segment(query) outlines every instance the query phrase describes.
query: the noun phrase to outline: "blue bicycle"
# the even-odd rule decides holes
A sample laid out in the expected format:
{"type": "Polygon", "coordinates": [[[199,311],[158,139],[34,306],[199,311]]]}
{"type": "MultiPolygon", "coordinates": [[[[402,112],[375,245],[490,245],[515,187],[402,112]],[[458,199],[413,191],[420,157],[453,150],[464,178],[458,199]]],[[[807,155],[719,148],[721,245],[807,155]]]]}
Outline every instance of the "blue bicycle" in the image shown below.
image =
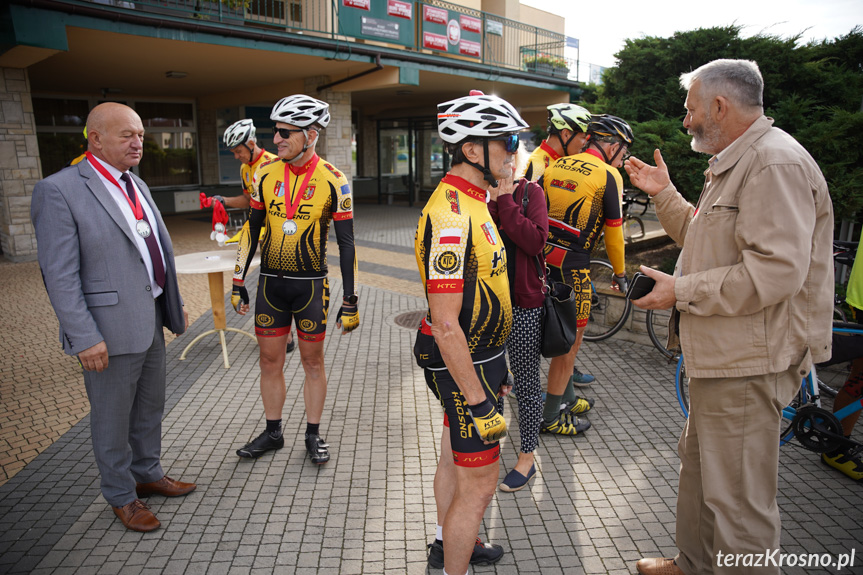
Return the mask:
{"type": "MultiPolygon", "coordinates": [[[[830,452],[842,446],[861,446],[857,442],[844,437],[841,420],[863,409],[863,398],[858,399],[833,414],[821,406],[821,393],[835,397],[837,391],[820,381],[814,368],[802,381],[801,387],[794,399],[782,412],[783,421],[780,434],[780,445],[785,445],[796,437],[802,447],[818,453],[830,452]]],[[[684,360],[682,355],[678,361],[675,377],[675,386],[679,404],[685,417],[689,415],[689,379],[686,375],[684,360]]],[[[833,333],[849,335],[863,335],[863,325],[834,322],[833,333]]]]}

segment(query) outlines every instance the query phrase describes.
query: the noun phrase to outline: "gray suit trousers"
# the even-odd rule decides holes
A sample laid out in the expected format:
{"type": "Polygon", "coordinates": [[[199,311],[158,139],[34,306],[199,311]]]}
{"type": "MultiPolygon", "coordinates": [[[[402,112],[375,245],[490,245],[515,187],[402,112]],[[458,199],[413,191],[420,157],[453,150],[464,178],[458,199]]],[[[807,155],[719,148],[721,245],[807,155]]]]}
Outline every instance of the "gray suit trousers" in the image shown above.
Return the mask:
{"type": "Polygon", "coordinates": [[[136,481],[142,483],[158,481],[165,475],[160,464],[161,438],[161,423],[165,402],[166,354],[160,305],[154,299],[155,329],[151,346],[145,352],[110,356],[108,368],[100,373],[84,370],[84,380],[91,407],[91,430],[94,455],[101,474],[101,489],[104,497],[111,506],[118,507],[128,504],[136,498],[136,481]]]}

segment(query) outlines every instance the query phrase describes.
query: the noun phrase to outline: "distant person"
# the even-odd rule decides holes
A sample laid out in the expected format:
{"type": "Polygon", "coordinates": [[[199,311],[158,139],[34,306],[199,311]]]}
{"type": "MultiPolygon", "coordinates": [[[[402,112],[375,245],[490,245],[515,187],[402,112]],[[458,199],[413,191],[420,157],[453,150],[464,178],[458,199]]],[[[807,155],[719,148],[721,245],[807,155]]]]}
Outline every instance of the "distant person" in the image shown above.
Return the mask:
{"type": "MultiPolygon", "coordinates": [[[[522,176],[530,181],[537,182],[541,179],[546,169],[562,157],[581,153],[584,147],[591,116],[589,110],[574,104],[562,103],[548,106],[547,137],[531,154],[522,176]]],[[[589,387],[595,380],[595,376],[581,372],[575,365],[569,385],[577,387],[589,387]]],[[[575,395],[567,392],[564,395],[575,395]]]]}
{"type": "Polygon", "coordinates": [[[590,422],[577,416],[591,410],[594,401],[576,396],[571,381],[572,370],[590,314],[592,291],[590,272],[591,251],[604,232],[606,251],[613,267],[612,286],[598,286],[602,289],[616,288],[625,294],[627,286],[624,267],[624,243],[622,229],[621,201],[623,185],[619,171],[634,140],[633,133],[628,123],[617,116],[593,115],[588,127],[586,148],[582,153],[561,158],[545,171],[542,182],[548,204],[549,230],[546,251],[546,263],[553,280],[562,282],[574,289],[579,308],[576,340],[568,354],[552,358],[548,374],[548,386],[542,428],[544,432],[563,435],[576,435],[589,429],[590,422]]]}
{"type": "Polygon", "coordinates": [[[330,122],[329,104],[299,93],[279,100],[269,116],[275,122],[274,139],[280,160],[262,166],[257,172],[252,192],[248,232],[240,237],[232,294],[232,305],[242,316],[249,311],[249,296],[244,283],[259,242],[260,229],[265,228],[261,246],[261,267],[255,306],[255,330],[260,349],[261,393],[267,425],[260,435],[237,451],[239,457],[255,458],[284,446],[282,415],[286,394],[284,374],[285,351],[292,324],[296,324],[301,362],[305,373],[304,394],[306,417],[305,446],[311,462],[322,465],[330,460],[329,446],[321,436],[320,425],[327,394],[327,382],[324,364],[324,341],[328,317],[329,287],[327,276],[327,237],[332,220],[338,245],[343,294],[341,305],[336,315],[336,326],[345,334],[359,327],[358,297],[355,291],[357,268],[353,231],[352,193],[346,177],[336,167],[319,157],[315,151],[320,135],[330,122]]]}
{"type": "Polygon", "coordinates": [[[763,78],[754,61],[720,59],[681,75],[681,85],[687,92],[683,125],[692,137],[692,149],[710,155],[705,183],[697,205],[690,204],[674,187],[659,150],[654,151],[655,168],[634,157],[625,164],[632,183],[652,197],[662,227],[682,248],[673,276],[642,266],[641,271],[657,280],[653,291],[633,304],[645,309],[672,309],[671,339],[679,338],[690,379],[690,413],[679,443],[680,466],[676,538],[679,554],[673,559],[640,559],[635,566],[644,575],[699,574],[779,574],[779,566],[747,567],[717,561],[717,554],[763,554],[780,548],[780,516],[776,500],[781,416],[814,363],[830,359],[833,295],[833,210],[826,183],[817,164],[802,146],[763,115],[763,78]]]}
{"type": "Polygon", "coordinates": [[[165,405],[166,359],[163,326],[180,335],[189,323],[178,289],[171,239],[145,182],[130,172],[142,159],[144,129],[141,119],[131,108],[114,102],[97,105],[87,117],[88,145],[86,159],[35,184],[31,212],[38,243],[38,258],[46,288],[60,325],[60,340],[66,353],[77,357],[83,368],[84,381],[91,406],[91,436],[95,458],[101,474],[101,492],[125,528],[146,533],[160,527],[160,522],[141,499],[152,495],[179,496],[192,492],[197,485],[168,478],[161,466],[161,422],[165,405]]]}
{"type": "Polygon", "coordinates": [[[496,407],[499,395],[509,391],[504,347],[513,323],[505,248],[485,203],[488,188],[498,186],[498,180],[512,177],[519,131],[529,127],[514,108],[503,99],[473,90],[470,95],[438,104],[438,132],[452,159],[452,169],[445,175],[423,209],[416,232],[415,253],[429,308],[416,336],[415,353],[430,390],[441,403],[445,411],[440,456],[434,482],[438,524],[435,541],[429,545],[428,565],[451,575],[466,575],[470,564],[494,564],[505,554],[500,545],[483,544],[477,537],[482,517],[496,489],[499,471],[500,439],[506,435],[506,423],[496,407]]]}

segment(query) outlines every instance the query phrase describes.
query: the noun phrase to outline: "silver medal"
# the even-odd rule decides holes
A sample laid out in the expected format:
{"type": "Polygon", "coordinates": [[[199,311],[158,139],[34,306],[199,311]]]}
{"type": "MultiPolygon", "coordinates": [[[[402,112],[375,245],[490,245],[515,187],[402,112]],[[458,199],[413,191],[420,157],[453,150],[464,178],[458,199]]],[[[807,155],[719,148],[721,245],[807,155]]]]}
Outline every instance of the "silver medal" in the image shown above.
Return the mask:
{"type": "Polygon", "coordinates": [[[146,221],[142,220],[138,220],[136,223],[136,232],[142,237],[146,239],[151,235],[151,227],[146,221]]]}
{"type": "Polygon", "coordinates": [[[282,226],[283,233],[286,235],[294,235],[297,231],[298,228],[296,223],[292,219],[288,219],[282,226]]]}

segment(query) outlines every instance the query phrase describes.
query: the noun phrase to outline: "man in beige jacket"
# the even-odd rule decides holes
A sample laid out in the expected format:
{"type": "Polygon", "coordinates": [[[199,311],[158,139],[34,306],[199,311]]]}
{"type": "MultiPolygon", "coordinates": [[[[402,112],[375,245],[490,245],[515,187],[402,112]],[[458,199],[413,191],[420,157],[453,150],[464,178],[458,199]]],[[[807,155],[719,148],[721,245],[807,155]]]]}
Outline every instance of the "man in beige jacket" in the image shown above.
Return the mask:
{"type": "Polygon", "coordinates": [[[780,573],[768,554],[779,550],[780,520],[776,500],[781,409],[789,403],[812,364],[830,358],[833,287],[832,253],[833,213],[827,185],[816,163],[802,146],[763,115],[763,81],[756,62],[740,60],[717,60],[681,76],[681,86],[688,90],[684,126],[693,137],[692,149],[711,155],[702,194],[694,207],[675,190],[659,150],[654,151],[655,168],[634,157],[625,164],[632,183],[653,197],[663,229],[683,248],[673,276],[642,267],[642,271],[657,280],[653,292],[633,303],[645,309],[673,309],[690,380],[690,415],[679,442],[680,468],[676,538],[679,554],[673,559],[640,559],[636,569],[644,575],[780,573]],[[738,554],[761,556],[762,561],[737,561],[738,554]]]}

